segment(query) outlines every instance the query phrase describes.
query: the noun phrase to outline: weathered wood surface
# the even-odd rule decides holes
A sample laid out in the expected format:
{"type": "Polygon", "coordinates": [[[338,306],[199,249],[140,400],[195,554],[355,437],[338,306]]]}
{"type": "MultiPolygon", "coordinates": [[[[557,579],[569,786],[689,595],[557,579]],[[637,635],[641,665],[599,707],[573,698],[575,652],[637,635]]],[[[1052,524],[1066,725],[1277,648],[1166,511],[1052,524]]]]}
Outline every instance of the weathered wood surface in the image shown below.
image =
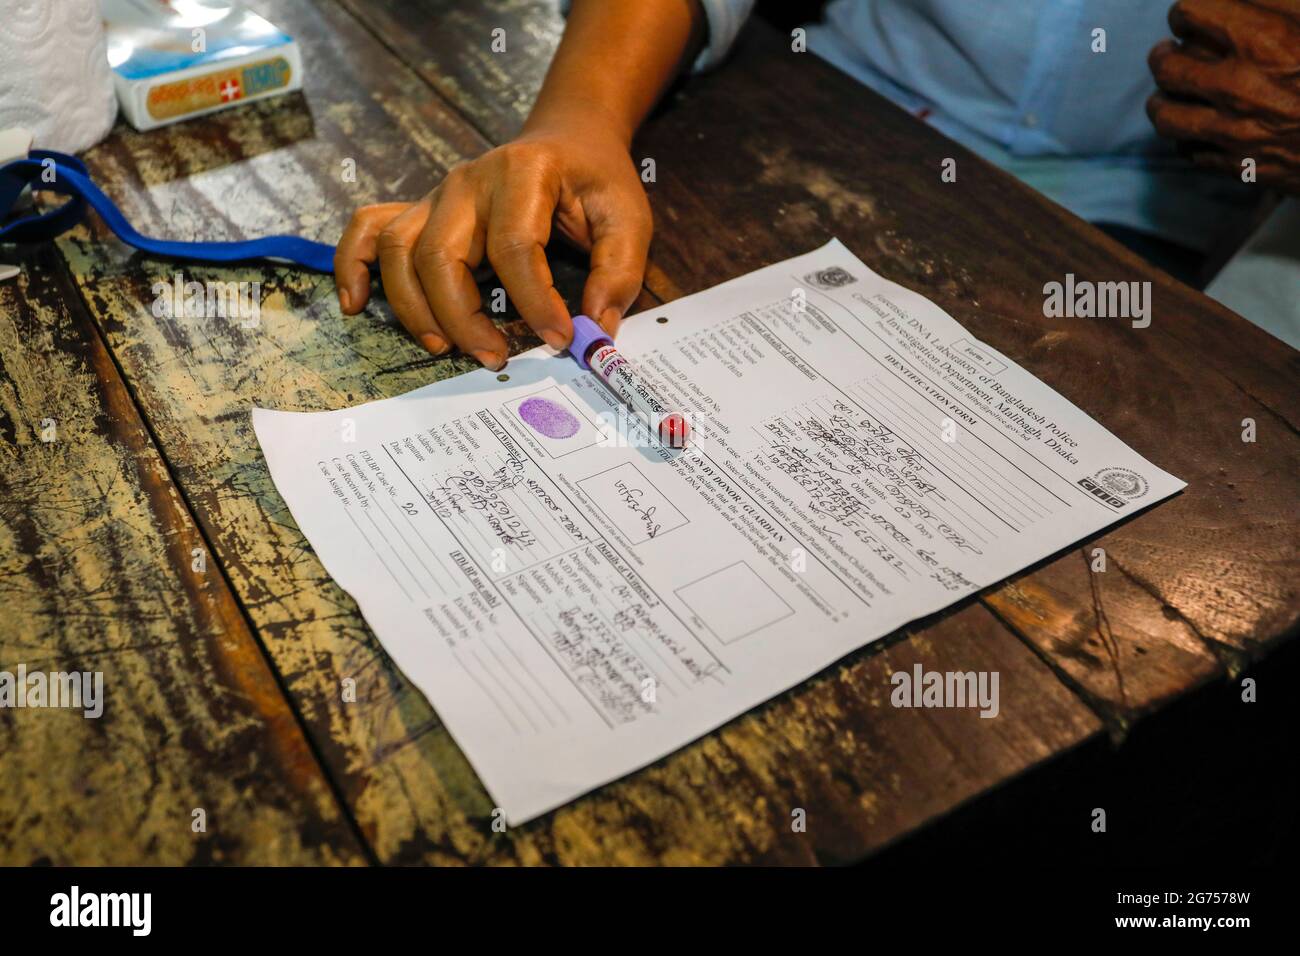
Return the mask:
{"type": "MultiPolygon", "coordinates": [[[[401,392],[468,367],[459,359],[432,360],[406,338],[381,303],[360,319],[340,318],[329,279],[275,268],[186,269],[186,278],[262,281],[261,325],[252,331],[227,322],[162,322],[149,315],[150,285],[172,275],[172,266],[125,253],[96,223],[59,244],[126,374],[182,487],[377,857],[387,862],[706,862],[851,859],[1098,731],[1099,723],[1004,627],[978,606],[953,616],[940,642],[924,636],[883,653],[868,651],[641,773],[505,836],[492,833],[490,800],[428,705],[390,665],[349,599],[332,583],[306,546],[270,482],[247,419],[253,403],[285,408],[327,408],[401,392]],[[889,707],[887,676],[898,662],[942,670],[995,669],[1003,674],[1002,718],[989,722],[966,712],[918,714],[889,707]],[[789,814],[797,807],[808,811],[809,833],[792,833],[789,814]],[[339,687],[345,676],[358,680],[359,701],[343,703],[339,687]]],[[[351,84],[308,66],[308,92],[296,102],[254,106],[142,136],[122,130],[86,158],[141,228],[180,237],[294,230],[333,239],[356,203],[420,195],[454,162],[489,145],[332,3],[282,2],[267,11],[302,39],[311,56],[331,56],[354,72],[351,84]],[[343,159],[356,158],[357,185],[339,182],[343,159]]],[[[582,274],[565,268],[559,281],[575,303],[582,274]]]]}
{"type": "MultiPolygon", "coordinates": [[[[1216,674],[1234,671],[1296,626],[1300,611],[1300,451],[1297,435],[1300,356],[1251,324],[1168,277],[809,54],[796,53],[772,31],[755,22],[727,66],[682,88],[637,137],[634,153],[655,159],[658,181],[648,186],[658,230],[646,286],[663,300],[693,292],[838,237],[875,270],[930,297],[981,338],[1039,376],[1149,458],[1190,483],[1184,494],[985,595],[986,603],[1102,714],[1117,734],[1133,719],[1216,674]],[[1155,314],[1150,329],[1134,329],[1122,320],[1044,318],[1043,283],[1063,280],[1067,272],[1098,281],[1152,281],[1155,314]],[[1094,575],[1088,563],[1095,546],[1108,552],[1108,573],[1094,575]],[[959,162],[957,183],[940,181],[941,162],[951,156],[959,162]],[[1258,442],[1240,440],[1245,417],[1258,422],[1258,442]]],[[[475,17],[439,17],[449,1],[344,0],[435,88],[447,88],[446,74],[490,76],[505,58],[480,41],[496,24],[529,23],[531,35],[546,36],[547,1],[497,0],[477,6],[475,17]]],[[[461,85],[454,90],[465,114],[490,135],[508,135],[523,120],[527,101],[461,85]]],[[[542,73],[531,63],[516,70],[530,88],[542,73]]],[[[546,59],[549,51],[526,45],[517,55],[546,59]]]]}
{"type": "Polygon", "coordinates": [[[108,353],[67,280],[52,246],[23,254],[24,274],[0,288],[0,672],[102,672],[104,705],[97,719],[72,709],[0,709],[0,864],[359,863],[365,856],[214,561],[196,573],[191,551],[207,547],[179,497],[108,353]],[[206,832],[192,830],[196,807],[206,811],[206,832]]]}
{"type": "Polygon", "coordinates": [[[657,160],[660,223],[691,219],[653,250],[659,270],[682,292],[694,291],[836,235],[877,271],[929,296],[977,336],[1047,382],[1125,441],[1190,484],[1185,492],[986,596],[986,602],[1117,728],[1214,674],[1231,670],[1296,628],[1300,612],[1300,441],[1296,386],[1300,355],[1249,323],[1154,269],[1068,214],[876,98],[815,58],[789,52],[788,45],[757,30],[729,68],[693,87],[652,123],[639,147],[657,160]],[[1134,329],[1126,320],[1044,318],[1043,285],[1072,273],[1082,279],[1151,281],[1154,313],[1150,328],[1134,329]],[[1096,546],[1107,550],[1108,572],[1094,575],[1083,558],[1096,546]],[[941,162],[957,157],[958,182],[940,182],[941,162]],[[1259,441],[1242,442],[1244,418],[1258,422],[1259,441]]]}
{"type": "Polygon", "coordinates": [[[543,82],[553,52],[565,27],[557,0],[414,0],[338,0],[422,77],[494,145],[512,138],[522,125],[543,82]],[[493,48],[494,31],[499,31],[505,49],[493,48]]]}
{"type": "MultiPolygon", "coordinates": [[[[979,336],[1020,361],[1163,466],[1194,483],[1187,493],[1100,538],[1114,561],[1107,575],[1088,574],[1079,548],[984,597],[864,651],[652,767],[507,835],[490,832],[490,801],[427,703],[394,669],[348,599],[325,575],[271,485],[247,419],[252,404],[315,410],[394,394],[468,368],[461,359],[431,359],[402,334],[381,301],[355,320],[340,318],[329,280],[276,268],[186,269],[187,279],[260,279],[264,296],[260,328],[153,319],[150,286],[175,270],[128,253],[95,223],[59,244],[173,471],[336,783],[378,858],[386,862],[664,862],[835,861],[854,858],[1099,731],[1098,713],[1112,728],[1225,670],[1295,626],[1295,516],[1284,495],[1295,501],[1295,433],[1279,434],[1295,403],[1284,374],[1295,357],[1231,315],[1150,272],[1100,237],[813,59],[789,52],[757,29],[724,71],[691,82],[636,143],[637,154],[655,156],[660,180],[649,188],[659,229],[646,285],[661,300],[699,289],[838,236],[875,269],[932,297],[979,336]],[[1095,277],[1156,280],[1156,322],[1144,333],[1041,318],[1041,283],[1089,271],[1095,277]],[[904,711],[888,706],[888,673],[917,661],[934,670],[999,670],[1003,715],[984,721],[968,711],[904,711]],[[1235,402],[1278,427],[1254,446],[1210,446],[1235,402]],[[960,186],[939,184],[938,161],[959,156],[960,186]],[[1215,343],[1217,328],[1228,328],[1250,365],[1215,343]],[[791,809],[808,810],[808,833],[790,832],[791,809]],[[359,701],[342,703],[342,678],[358,679],[359,701]]],[[[86,158],[140,228],[181,238],[295,231],[332,241],[355,204],[420,196],[459,158],[477,153],[516,129],[560,30],[550,3],[493,0],[450,17],[445,2],[363,4],[283,0],[261,6],[302,40],[308,56],[306,95],[232,111],[142,136],[122,129],[86,158]],[[496,26],[508,28],[507,54],[487,52],[496,26]],[[356,159],[357,184],[339,175],[347,158],[356,159]]],[[[569,261],[556,275],[569,304],[576,305],[582,272],[569,261]]]]}

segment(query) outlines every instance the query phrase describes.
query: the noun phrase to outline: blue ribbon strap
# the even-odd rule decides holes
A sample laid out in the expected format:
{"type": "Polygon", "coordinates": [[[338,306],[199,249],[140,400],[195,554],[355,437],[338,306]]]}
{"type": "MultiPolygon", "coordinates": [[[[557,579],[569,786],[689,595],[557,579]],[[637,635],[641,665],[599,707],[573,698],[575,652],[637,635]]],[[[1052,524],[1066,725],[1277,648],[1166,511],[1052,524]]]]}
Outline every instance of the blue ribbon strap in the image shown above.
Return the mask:
{"type": "Polygon", "coordinates": [[[224,263],[263,259],[285,260],[315,271],[329,273],[333,271],[334,246],[288,235],[279,235],[250,240],[217,242],[189,242],[165,240],[144,236],[133,228],[110,198],[94,184],[85,165],[75,157],[51,151],[32,150],[27,159],[19,159],[0,168],[0,222],[14,206],[25,186],[70,196],[69,201],[49,212],[23,217],[0,227],[0,242],[38,242],[53,239],[82,221],[88,207],[93,208],[122,241],[152,255],[196,261],[224,263]],[[42,177],[49,159],[54,163],[54,181],[44,181],[42,177]]]}

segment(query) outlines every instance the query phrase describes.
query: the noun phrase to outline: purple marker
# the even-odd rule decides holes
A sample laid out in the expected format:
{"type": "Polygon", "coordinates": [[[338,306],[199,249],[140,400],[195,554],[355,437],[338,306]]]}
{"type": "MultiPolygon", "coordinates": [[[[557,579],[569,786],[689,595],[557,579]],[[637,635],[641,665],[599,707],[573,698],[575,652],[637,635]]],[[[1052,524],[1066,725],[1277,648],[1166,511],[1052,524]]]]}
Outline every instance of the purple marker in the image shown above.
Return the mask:
{"type": "Polygon", "coordinates": [[[616,349],[612,340],[598,324],[585,315],[574,315],[573,319],[574,337],[568,351],[579,365],[594,372],[623,403],[645,418],[663,443],[670,448],[681,449],[686,447],[690,429],[685,416],[674,410],[660,398],[654,389],[616,349]]]}

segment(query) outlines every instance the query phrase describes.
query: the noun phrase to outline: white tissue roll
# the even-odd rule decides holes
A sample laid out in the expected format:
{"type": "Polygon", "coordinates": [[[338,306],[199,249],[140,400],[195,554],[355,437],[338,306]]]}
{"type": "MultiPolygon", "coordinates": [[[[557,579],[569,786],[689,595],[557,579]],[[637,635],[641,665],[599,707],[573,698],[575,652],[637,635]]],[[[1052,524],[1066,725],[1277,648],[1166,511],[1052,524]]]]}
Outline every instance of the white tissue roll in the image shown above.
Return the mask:
{"type": "Polygon", "coordinates": [[[0,129],[23,126],[34,134],[34,147],[76,153],[102,140],[115,122],[118,107],[107,57],[99,0],[0,0],[0,129]]]}

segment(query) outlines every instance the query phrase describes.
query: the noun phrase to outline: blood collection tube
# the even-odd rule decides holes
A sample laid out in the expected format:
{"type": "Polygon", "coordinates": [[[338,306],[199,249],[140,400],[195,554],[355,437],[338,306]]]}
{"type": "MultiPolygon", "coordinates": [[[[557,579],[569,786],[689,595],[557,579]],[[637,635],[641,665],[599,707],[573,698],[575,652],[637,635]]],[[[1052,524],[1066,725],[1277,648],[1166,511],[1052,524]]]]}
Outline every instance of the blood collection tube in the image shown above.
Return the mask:
{"type": "Polygon", "coordinates": [[[574,337],[568,351],[578,364],[593,371],[619,400],[643,417],[665,446],[676,449],[685,448],[689,437],[689,425],[684,415],[674,410],[658,394],[653,387],[617,349],[612,340],[596,322],[584,315],[575,315],[573,319],[574,337]]]}

